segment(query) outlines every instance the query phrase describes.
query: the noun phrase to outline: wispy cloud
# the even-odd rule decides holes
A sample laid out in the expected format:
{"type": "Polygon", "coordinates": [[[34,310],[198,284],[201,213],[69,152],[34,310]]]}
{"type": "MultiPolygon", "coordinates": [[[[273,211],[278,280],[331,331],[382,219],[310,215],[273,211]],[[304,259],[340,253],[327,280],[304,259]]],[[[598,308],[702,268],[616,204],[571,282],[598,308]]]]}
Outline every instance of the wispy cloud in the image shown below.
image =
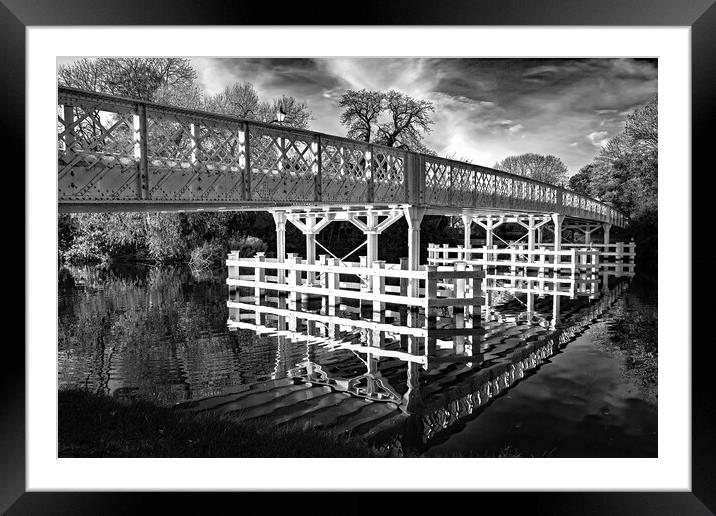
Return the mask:
{"type": "Polygon", "coordinates": [[[595,131],[588,134],[587,137],[594,146],[600,147],[606,144],[608,140],[609,133],[606,131],[595,131]]]}

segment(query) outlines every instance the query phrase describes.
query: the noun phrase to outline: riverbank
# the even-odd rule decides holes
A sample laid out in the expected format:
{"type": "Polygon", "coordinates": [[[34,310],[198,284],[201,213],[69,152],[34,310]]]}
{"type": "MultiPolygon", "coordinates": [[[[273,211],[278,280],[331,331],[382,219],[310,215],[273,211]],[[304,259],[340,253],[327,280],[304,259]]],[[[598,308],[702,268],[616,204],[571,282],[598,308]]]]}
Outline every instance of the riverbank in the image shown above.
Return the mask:
{"type": "Polygon", "coordinates": [[[282,457],[374,457],[373,453],[364,443],[334,436],[330,433],[292,428],[278,428],[255,423],[238,423],[211,415],[181,413],[171,408],[161,407],[145,401],[138,401],[127,404],[110,397],[94,394],[81,390],[59,390],[58,395],[59,457],[282,457]]]}
{"type": "MultiPolygon", "coordinates": [[[[108,458],[112,457],[135,458],[176,458],[180,457],[203,458],[246,458],[250,457],[275,458],[323,457],[338,458],[385,457],[362,441],[336,436],[328,432],[301,429],[296,427],[274,427],[257,422],[237,422],[209,414],[186,413],[139,400],[129,403],[121,402],[111,397],[74,389],[58,390],[58,455],[62,458],[108,458]]],[[[516,458],[525,456],[509,445],[504,445],[499,451],[490,453],[471,452],[467,454],[453,452],[444,456],[453,458],[468,457],[516,458]]]]}

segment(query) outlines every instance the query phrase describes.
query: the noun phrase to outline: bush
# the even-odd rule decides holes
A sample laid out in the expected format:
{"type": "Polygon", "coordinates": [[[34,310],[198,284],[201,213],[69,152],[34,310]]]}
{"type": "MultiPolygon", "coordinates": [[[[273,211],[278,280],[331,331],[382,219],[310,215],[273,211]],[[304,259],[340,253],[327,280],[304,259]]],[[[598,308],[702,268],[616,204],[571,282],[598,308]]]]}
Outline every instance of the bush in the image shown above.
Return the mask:
{"type": "Polygon", "coordinates": [[[82,232],[75,236],[71,244],[64,243],[64,249],[60,249],[62,259],[71,264],[92,264],[105,263],[111,260],[111,244],[108,243],[104,233],[100,228],[94,227],[89,228],[83,228],[82,232]]]}
{"type": "Polygon", "coordinates": [[[265,252],[268,247],[266,243],[258,237],[248,236],[235,240],[231,240],[229,243],[229,250],[239,250],[239,257],[253,257],[258,252],[265,252]]]}
{"type": "Polygon", "coordinates": [[[189,265],[192,271],[208,271],[220,265],[224,254],[224,250],[220,244],[213,242],[204,242],[202,245],[192,250],[190,254],[189,265]]]}
{"type": "Polygon", "coordinates": [[[181,221],[180,214],[172,213],[157,213],[146,216],[146,244],[149,255],[159,264],[175,263],[185,261],[188,255],[186,242],[181,230],[181,221]]]}

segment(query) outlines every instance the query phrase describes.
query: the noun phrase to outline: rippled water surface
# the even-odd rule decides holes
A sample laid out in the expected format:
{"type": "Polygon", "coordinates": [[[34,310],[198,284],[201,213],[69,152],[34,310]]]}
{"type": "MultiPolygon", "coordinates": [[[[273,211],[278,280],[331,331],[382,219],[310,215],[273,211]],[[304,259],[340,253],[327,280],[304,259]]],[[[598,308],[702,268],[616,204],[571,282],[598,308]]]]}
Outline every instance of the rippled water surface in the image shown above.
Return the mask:
{"type": "MultiPolygon", "coordinates": [[[[294,422],[362,435],[395,454],[458,456],[514,454],[525,456],[657,456],[656,310],[655,286],[639,279],[601,301],[564,302],[565,328],[555,333],[539,317],[528,322],[522,315],[519,301],[503,304],[498,319],[486,323],[480,347],[485,359],[479,363],[442,361],[424,369],[390,357],[378,360],[375,375],[366,377],[365,356],[331,346],[312,335],[283,337],[246,330],[228,331],[225,276],[195,276],[186,269],[129,266],[108,268],[64,268],[60,270],[59,299],[58,386],[79,387],[125,399],[146,399],[170,406],[179,403],[188,410],[212,410],[230,417],[267,417],[275,424],[294,422]],[[376,381],[386,394],[385,402],[368,401],[359,395],[363,384],[376,381]]],[[[345,339],[365,339],[365,331],[357,330],[345,339]]],[[[536,302],[538,312],[550,304],[549,299],[536,302]]]]}

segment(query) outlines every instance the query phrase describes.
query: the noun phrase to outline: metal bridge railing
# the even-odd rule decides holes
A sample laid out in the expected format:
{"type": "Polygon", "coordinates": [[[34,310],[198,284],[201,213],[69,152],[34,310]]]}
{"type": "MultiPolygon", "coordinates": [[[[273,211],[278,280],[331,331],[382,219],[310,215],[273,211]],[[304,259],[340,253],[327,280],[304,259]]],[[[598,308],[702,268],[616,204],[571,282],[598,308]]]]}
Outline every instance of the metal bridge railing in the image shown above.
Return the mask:
{"type": "Polygon", "coordinates": [[[69,88],[59,87],[57,113],[59,202],[77,204],[138,203],[228,203],[249,205],[398,203],[437,208],[490,208],[501,210],[556,212],[575,217],[623,225],[624,217],[612,207],[598,201],[549,184],[475,165],[315,132],[244,120],[225,115],[168,106],[69,88]]]}

